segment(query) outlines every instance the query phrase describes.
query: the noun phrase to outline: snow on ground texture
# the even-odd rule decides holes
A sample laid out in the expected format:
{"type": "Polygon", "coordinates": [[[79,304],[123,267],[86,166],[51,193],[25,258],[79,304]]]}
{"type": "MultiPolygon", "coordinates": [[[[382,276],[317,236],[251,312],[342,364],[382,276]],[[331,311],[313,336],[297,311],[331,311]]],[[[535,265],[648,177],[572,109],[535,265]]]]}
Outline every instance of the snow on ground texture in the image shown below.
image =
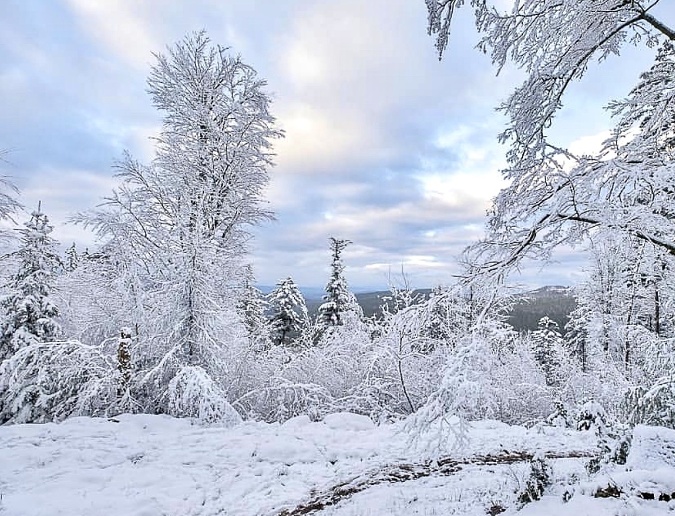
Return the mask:
{"type": "Polygon", "coordinates": [[[661,427],[646,426],[640,425],[633,430],[633,445],[627,460],[627,466],[632,469],[657,469],[667,467],[675,467],[675,430],[661,427]]]}
{"type": "MultiPolygon", "coordinates": [[[[112,420],[76,417],[59,424],[0,426],[0,516],[93,515],[155,516],[226,515],[273,515],[284,509],[290,509],[334,485],[394,463],[424,463],[424,458],[409,442],[400,425],[375,426],[366,418],[352,414],[333,414],[321,422],[312,422],[306,417],[297,417],[283,424],[243,423],[233,428],[202,427],[168,416],[124,415],[112,420]]],[[[525,477],[526,464],[490,466],[466,466],[451,476],[432,476],[407,482],[378,484],[321,511],[325,514],[347,515],[484,514],[489,505],[512,501],[514,486],[525,477]]],[[[559,451],[592,449],[594,443],[589,434],[550,428],[528,430],[491,421],[473,424],[471,446],[463,455],[497,453],[505,451],[559,451]]],[[[554,461],[554,473],[559,478],[583,473],[583,460],[554,461]]],[[[616,514],[581,510],[551,514],[616,514]]],[[[569,503],[596,503],[592,498],[582,497],[569,503]]],[[[549,502],[563,507],[557,496],[549,502]]]]}

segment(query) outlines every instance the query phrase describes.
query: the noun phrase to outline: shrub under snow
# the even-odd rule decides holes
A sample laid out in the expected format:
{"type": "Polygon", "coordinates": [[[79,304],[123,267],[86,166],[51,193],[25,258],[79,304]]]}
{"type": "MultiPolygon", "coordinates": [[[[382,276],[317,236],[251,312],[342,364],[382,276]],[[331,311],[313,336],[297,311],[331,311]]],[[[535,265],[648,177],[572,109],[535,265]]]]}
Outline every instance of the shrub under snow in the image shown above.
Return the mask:
{"type": "Polygon", "coordinates": [[[221,423],[227,426],[231,426],[240,422],[241,418],[227,400],[225,391],[200,366],[186,366],[181,368],[170,382],[168,388],[168,404],[169,414],[178,417],[190,417],[206,423],[221,423]]]}

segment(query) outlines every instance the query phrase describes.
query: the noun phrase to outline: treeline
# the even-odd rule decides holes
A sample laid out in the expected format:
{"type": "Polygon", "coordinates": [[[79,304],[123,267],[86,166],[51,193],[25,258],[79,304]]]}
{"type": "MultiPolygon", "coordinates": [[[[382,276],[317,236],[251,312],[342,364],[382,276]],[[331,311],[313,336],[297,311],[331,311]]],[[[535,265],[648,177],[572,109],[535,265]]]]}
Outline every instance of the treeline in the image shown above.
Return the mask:
{"type": "MultiPolygon", "coordinates": [[[[61,256],[46,214],[39,207],[19,231],[15,251],[5,256],[5,264],[14,271],[6,282],[2,299],[0,387],[0,417],[2,422],[44,422],[76,415],[110,416],[122,412],[164,413],[211,422],[232,423],[244,418],[278,422],[304,413],[316,419],[334,411],[353,411],[383,422],[418,412],[415,420],[422,427],[444,414],[462,414],[469,418],[497,418],[510,423],[531,423],[551,418],[572,424],[573,414],[588,412],[589,403],[605,418],[672,425],[672,393],[662,379],[668,375],[673,352],[663,353],[669,337],[658,334],[645,316],[632,325],[618,313],[606,314],[598,303],[584,297],[586,292],[612,297],[610,293],[593,291],[588,284],[578,292],[580,309],[573,312],[564,337],[558,322],[543,316],[534,332],[517,332],[509,322],[509,312],[524,299],[495,295],[491,287],[480,291],[460,285],[435,288],[428,293],[395,286],[383,297],[379,316],[365,316],[345,277],[342,254],[349,241],[330,238],[331,273],[326,285],[324,300],[314,316],[309,315],[304,298],[291,277],[281,280],[267,296],[253,286],[249,265],[240,281],[228,284],[228,292],[210,314],[194,313],[211,326],[198,328],[203,338],[185,342],[185,310],[165,314],[166,307],[134,306],[130,293],[144,300],[153,299],[152,285],[133,283],[119,272],[129,266],[101,251],[80,253],[73,244],[61,256]],[[637,340],[619,340],[619,330],[628,338],[641,337],[628,355],[620,345],[637,340]],[[612,324],[610,333],[601,329],[612,324]]],[[[165,306],[172,291],[162,284],[160,301],[165,306]]]]}

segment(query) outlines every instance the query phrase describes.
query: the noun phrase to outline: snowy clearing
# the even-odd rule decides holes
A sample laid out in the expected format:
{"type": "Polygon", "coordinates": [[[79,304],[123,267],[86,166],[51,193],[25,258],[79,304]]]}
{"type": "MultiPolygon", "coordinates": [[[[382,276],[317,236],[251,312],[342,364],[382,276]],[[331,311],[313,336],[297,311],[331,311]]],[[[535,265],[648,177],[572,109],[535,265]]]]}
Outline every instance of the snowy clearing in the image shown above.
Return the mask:
{"type": "MultiPolygon", "coordinates": [[[[365,478],[389,467],[430,464],[415,446],[411,446],[400,425],[374,426],[367,418],[351,414],[334,414],[317,423],[301,416],[282,424],[244,423],[230,429],[198,426],[185,419],[145,415],[122,415],[115,419],[75,418],[56,424],[0,426],[0,447],[3,457],[0,467],[0,513],[14,516],[61,515],[273,515],[291,511],[339,484],[365,478]]],[[[516,511],[515,492],[527,473],[527,462],[505,464],[467,464],[447,475],[437,473],[410,481],[377,483],[319,512],[334,515],[485,514],[490,508],[505,507],[507,515],[516,511]]],[[[563,454],[595,451],[595,440],[593,434],[547,427],[530,430],[493,421],[473,423],[469,448],[456,460],[468,460],[475,455],[512,453],[516,451],[541,452],[563,454]]],[[[521,514],[598,514],[656,514],[675,509],[674,503],[620,498],[602,501],[580,491],[564,506],[559,486],[574,480],[585,480],[584,458],[551,460],[557,485],[543,500],[525,507],[521,514]],[[638,505],[633,513],[630,504],[638,505]]]]}

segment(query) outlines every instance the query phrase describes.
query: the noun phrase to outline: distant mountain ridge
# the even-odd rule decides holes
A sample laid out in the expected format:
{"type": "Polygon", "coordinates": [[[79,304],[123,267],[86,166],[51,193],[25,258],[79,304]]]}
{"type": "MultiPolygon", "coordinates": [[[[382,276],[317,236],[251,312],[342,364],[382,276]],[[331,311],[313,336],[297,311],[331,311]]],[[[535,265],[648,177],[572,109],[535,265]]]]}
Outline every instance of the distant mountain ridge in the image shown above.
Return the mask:
{"type": "MultiPolygon", "coordinates": [[[[569,314],[577,307],[572,287],[554,285],[552,286],[545,286],[526,292],[514,295],[514,303],[509,312],[507,321],[519,332],[536,330],[540,319],[546,316],[558,323],[560,332],[564,334],[564,328],[569,319],[569,314]]],[[[370,317],[379,312],[385,298],[391,295],[388,289],[368,292],[360,292],[355,294],[365,316],[370,317]]],[[[301,288],[306,301],[309,314],[315,314],[323,301],[324,289],[319,287],[301,288]]],[[[428,289],[415,289],[416,293],[427,299],[432,290],[428,289]]],[[[257,288],[266,293],[272,291],[274,287],[261,286],[257,288]]]]}

